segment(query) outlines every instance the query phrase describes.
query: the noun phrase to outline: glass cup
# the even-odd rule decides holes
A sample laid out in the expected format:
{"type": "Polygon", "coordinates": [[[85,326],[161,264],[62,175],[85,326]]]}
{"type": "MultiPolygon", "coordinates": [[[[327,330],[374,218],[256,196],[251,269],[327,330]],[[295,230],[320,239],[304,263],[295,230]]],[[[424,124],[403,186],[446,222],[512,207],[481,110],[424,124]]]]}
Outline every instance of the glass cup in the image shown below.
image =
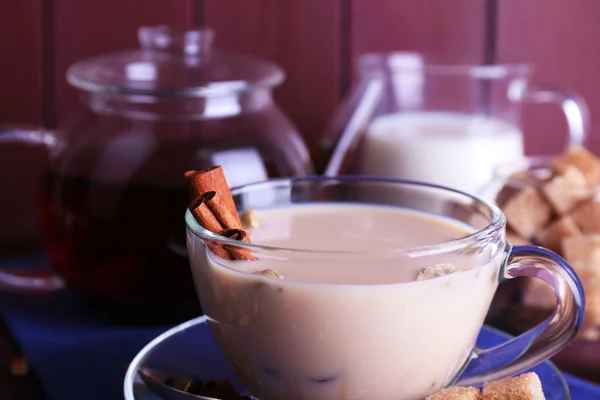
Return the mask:
{"type": "Polygon", "coordinates": [[[396,207],[423,212],[471,226],[474,233],[459,239],[424,247],[400,248],[384,251],[357,250],[349,252],[304,250],[248,244],[222,237],[202,228],[188,211],[186,215],[188,252],[197,290],[212,332],[229,362],[251,393],[262,400],[311,398],[336,399],[351,395],[362,398],[416,399],[454,384],[475,386],[523,372],[560,351],[577,333],[583,321],[584,297],[579,279],[568,264],[556,254],[536,246],[511,246],[505,239],[505,217],[499,208],[476,197],[453,189],[411,181],[349,177],[309,177],[271,180],[234,188],[232,192],[238,211],[266,209],[296,204],[348,203],[396,207]],[[489,349],[476,348],[475,343],[499,283],[523,276],[541,278],[554,292],[558,303],[551,316],[531,330],[499,346],[489,349]],[[262,262],[291,263],[295,269],[317,264],[335,271],[347,267],[376,269],[376,262],[391,260],[401,267],[425,266],[451,261],[456,265],[470,265],[470,269],[429,280],[379,284],[337,284],[302,282],[245,272],[237,269],[236,262],[261,270],[262,262]],[[207,249],[207,244],[250,252],[259,259],[255,261],[231,261],[220,258],[207,249]]]}

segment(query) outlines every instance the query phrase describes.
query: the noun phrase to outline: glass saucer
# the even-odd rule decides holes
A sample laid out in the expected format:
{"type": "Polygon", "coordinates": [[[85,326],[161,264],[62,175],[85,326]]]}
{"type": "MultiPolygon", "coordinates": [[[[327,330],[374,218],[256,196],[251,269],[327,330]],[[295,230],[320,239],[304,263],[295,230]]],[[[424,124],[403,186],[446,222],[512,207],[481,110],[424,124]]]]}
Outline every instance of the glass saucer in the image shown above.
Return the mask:
{"type": "MultiPolygon", "coordinates": [[[[206,317],[199,317],[177,326],[162,334],[153,340],[140,351],[131,363],[125,376],[124,389],[125,400],[172,400],[167,398],[162,398],[153,393],[139,377],[138,370],[141,367],[163,372],[169,375],[197,377],[203,380],[210,380],[228,379],[242,395],[248,395],[242,384],[237,378],[219,349],[206,322],[206,317]]],[[[547,400],[571,400],[568,387],[561,372],[551,363],[547,361],[530,370],[537,373],[542,383],[547,400]]],[[[486,326],[481,331],[477,341],[477,346],[483,348],[489,348],[509,340],[510,336],[502,332],[486,326]]]]}

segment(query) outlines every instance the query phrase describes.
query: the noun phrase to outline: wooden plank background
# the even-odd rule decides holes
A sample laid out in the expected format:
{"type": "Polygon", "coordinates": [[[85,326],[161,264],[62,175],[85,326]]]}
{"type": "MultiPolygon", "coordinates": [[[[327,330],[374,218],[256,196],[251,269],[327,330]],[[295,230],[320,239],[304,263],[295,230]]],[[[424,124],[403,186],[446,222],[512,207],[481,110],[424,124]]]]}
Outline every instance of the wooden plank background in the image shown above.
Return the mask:
{"type": "Polygon", "coordinates": [[[2,39],[0,43],[0,86],[2,90],[2,99],[0,103],[0,120],[10,120],[18,122],[42,123],[42,41],[43,23],[41,3],[37,0],[23,0],[12,2],[6,2],[0,14],[0,31],[2,39]]]}
{"type": "MultiPolygon", "coordinates": [[[[21,0],[4,2],[0,15],[0,52],[0,85],[2,92],[0,103],[0,125],[15,122],[54,128],[68,117],[69,112],[77,103],[77,92],[65,82],[65,72],[69,65],[82,58],[126,48],[137,47],[137,27],[142,25],[171,24],[179,26],[189,26],[196,15],[194,0],[143,0],[86,0],[21,0]]],[[[11,145],[0,148],[0,181],[4,187],[11,187],[10,191],[4,191],[0,200],[0,250],[14,251],[39,245],[35,207],[35,197],[37,193],[40,168],[45,159],[45,153],[40,149],[11,145]]]]}
{"type": "MultiPolygon", "coordinates": [[[[532,0],[528,1],[514,0],[499,0],[498,23],[497,57],[499,62],[520,61],[527,61],[534,64],[536,71],[533,82],[537,84],[563,87],[581,93],[589,105],[592,125],[592,136],[588,146],[600,155],[599,130],[595,122],[600,120],[600,48],[597,43],[600,36],[600,2],[593,0],[532,0]]],[[[560,151],[566,130],[565,120],[556,106],[548,105],[529,105],[524,111],[524,127],[526,134],[526,146],[529,152],[546,154],[560,151]]]]}
{"type": "Polygon", "coordinates": [[[263,0],[205,0],[203,15],[204,23],[216,31],[215,46],[227,50],[252,54],[279,64],[286,71],[286,80],[282,86],[275,91],[276,100],[304,134],[309,143],[321,133],[327,119],[333,111],[338,102],[340,93],[340,77],[343,24],[342,0],[309,0],[297,1],[263,0]]]}
{"type": "MultiPolygon", "coordinates": [[[[0,86],[1,90],[0,103],[0,123],[12,122],[29,124],[33,126],[44,124],[43,93],[45,86],[43,77],[44,73],[42,66],[44,61],[43,40],[47,21],[44,20],[42,4],[39,0],[4,1],[0,15],[0,86]]],[[[11,248],[36,231],[36,222],[34,212],[36,189],[34,183],[38,177],[36,171],[44,160],[43,152],[12,145],[0,147],[0,182],[3,188],[0,198],[0,245],[11,248]]]]}
{"type": "MultiPolygon", "coordinates": [[[[137,46],[136,27],[148,24],[188,25],[203,22],[216,30],[216,45],[222,49],[250,53],[278,63],[286,70],[287,80],[276,92],[276,99],[300,129],[309,143],[314,143],[324,130],[327,120],[352,83],[355,56],[368,51],[415,50],[483,62],[495,57],[499,61],[531,61],[537,66],[534,83],[549,83],[581,92],[589,104],[593,124],[600,114],[600,73],[600,53],[594,43],[600,35],[600,3],[594,0],[532,0],[525,2],[518,0],[455,1],[435,0],[327,0],[143,0],[87,0],[21,0],[6,3],[0,16],[0,36],[13,39],[0,41],[0,51],[7,56],[0,58],[0,82],[3,94],[0,104],[0,124],[13,121],[40,124],[52,128],[65,119],[76,102],[77,92],[66,84],[64,76],[67,67],[76,60],[93,55],[137,46]],[[496,16],[493,21],[488,18],[492,5],[496,16]],[[488,40],[492,34],[498,39],[491,44],[488,40]]],[[[18,228],[30,232],[35,231],[35,218],[32,209],[37,169],[42,159],[14,146],[0,149],[0,183],[17,186],[0,201],[0,239],[18,228]],[[13,170],[19,170],[23,175],[17,180],[13,170]]],[[[524,115],[527,149],[531,153],[557,152],[563,140],[566,126],[557,106],[527,106],[524,115]]],[[[600,153],[597,127],[593,125],[590,147],[600,153]]]]}
{"type": "Polygon", "coordinates": [[[64,121],[75,106],[78,91],[65,83],[65,74],[68,67],[80,59],[124,49],[139,48],[137,37],[137,27],[147,25],[171,24],[177,26],[188,26],[192,24],[192,0],[178,0],[174,2],[166,0],[114,0],[91,1],[68,0],[54,0],[54,36],[52,42],[54,57],[53,61],[55,89],[54,96],[56,104],[57,121],[64,121]]]}
{"type": "Polygon", "coordinates": [[[365,52],[402,50],[407,51],[417,51],[429,54],[435,54],[445,58],[479,63],[483,61],[485,46],[486,1],[456,0],[450,1],[442,0],[378,0],[374,2],[370,0],[351,0],[351,46],[351,59],[365,52]]]}

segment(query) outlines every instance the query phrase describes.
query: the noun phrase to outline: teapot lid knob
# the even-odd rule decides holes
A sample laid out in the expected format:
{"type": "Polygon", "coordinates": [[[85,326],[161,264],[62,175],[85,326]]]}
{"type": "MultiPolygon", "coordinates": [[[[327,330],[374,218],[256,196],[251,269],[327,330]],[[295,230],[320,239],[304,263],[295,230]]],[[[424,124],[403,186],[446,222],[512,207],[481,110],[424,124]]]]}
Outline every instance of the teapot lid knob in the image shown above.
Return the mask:
{"type": "Polygon", "coordinates": [[[163,25],[157,26],[145,26],[138,29],[138,39],[143,50],[177,52],[189,55],[200,55],[209,54],[212,48],[214,36],[214,31],[209,28],[195,28],[187,29],[179,28],[163,25]]]}

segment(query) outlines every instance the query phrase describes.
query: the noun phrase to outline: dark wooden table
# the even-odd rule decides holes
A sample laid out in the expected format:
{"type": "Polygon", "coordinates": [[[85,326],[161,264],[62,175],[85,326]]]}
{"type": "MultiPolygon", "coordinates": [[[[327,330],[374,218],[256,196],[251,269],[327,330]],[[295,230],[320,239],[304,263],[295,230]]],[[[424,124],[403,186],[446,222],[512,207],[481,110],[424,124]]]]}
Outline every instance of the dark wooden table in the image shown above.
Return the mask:
{"type": "Polygon", "coordinates": [[[15,376],[11,371],[11,361],[15,357],[20,355],[20,351],[18,346],[12,338],[5,325],[0,320],[0,398],[10,400],[46,400],[48,399],[35,375],[30,371],[26,376],[15,376]]]}
{"type": "MultiPolygon", "coordinates": [[[[0,317],[0,399],[15,400],[48,400],[36,376],[31,370],[24,376],[15,376],[11,371],[11,360],[21,354],[19,347],[15,340],[11,337],[10,333],[0,317]]],[[[41,245],[40,240],[11,240],[3,237],[0,241],[0,257],[4,258],[11,257],[15,257],[40,251],[41,245]]]]}

